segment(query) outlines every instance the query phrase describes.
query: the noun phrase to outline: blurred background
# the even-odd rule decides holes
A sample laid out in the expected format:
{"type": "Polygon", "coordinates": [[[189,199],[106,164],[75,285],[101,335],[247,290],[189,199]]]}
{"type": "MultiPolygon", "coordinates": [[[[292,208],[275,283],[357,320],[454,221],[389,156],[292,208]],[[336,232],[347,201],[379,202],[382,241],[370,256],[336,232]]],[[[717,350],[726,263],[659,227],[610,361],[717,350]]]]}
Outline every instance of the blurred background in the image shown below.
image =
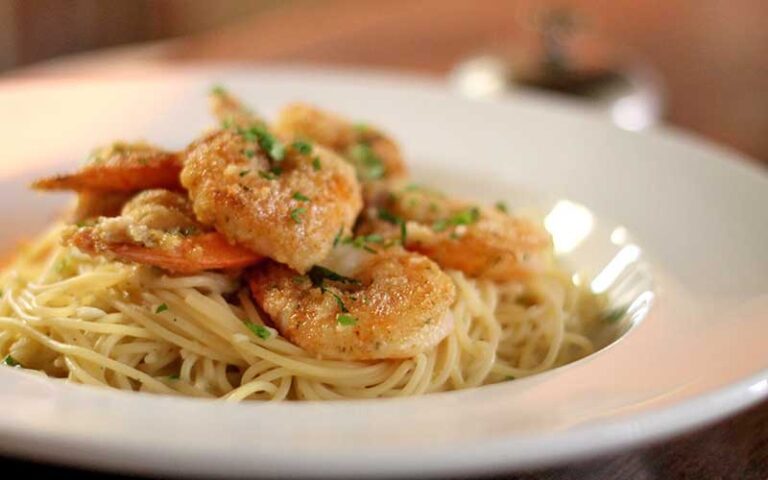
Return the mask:
{"type": "Polygon", "coordinates": [[[244,61],[258,63],[310,63],[330,66],[382,68],[442,77],[467,95],[490,98],[523,87],[550,90],[607,111],[620,127],[637,130],[663,122],[687,129],[736,149],[764,163],[768,162],[768,0],[473,0],[109,0],[0,0],[0,74],[7,76],[73,75],[130,65],[175,64],[198,61],[244,61]]]}

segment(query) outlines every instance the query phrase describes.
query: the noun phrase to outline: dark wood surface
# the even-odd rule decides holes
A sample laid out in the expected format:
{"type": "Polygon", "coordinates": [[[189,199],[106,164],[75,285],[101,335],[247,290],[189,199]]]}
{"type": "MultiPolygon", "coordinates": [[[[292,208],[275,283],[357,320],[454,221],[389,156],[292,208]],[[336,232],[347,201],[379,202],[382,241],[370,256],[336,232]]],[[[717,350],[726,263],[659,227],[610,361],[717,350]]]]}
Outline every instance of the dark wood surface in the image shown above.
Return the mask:
{"type": "MultiPolygon", "coordinates": [[[[278,10],[244,21],[238,25],[173,43],[171,48],[148,52],[146,57],[164,64],[205,60],[299,61],[335,65],[359,65],[443,74],[456,62],[467,55],[493,47],[502,50],[524,36],[516,25],[518,12],[509,1],[430,0],[374,2],[365,1],[301,2],[299,7],[278,10]]],[[[588,0],[580,2],[568,1],[592,15],[600,35],[630,47],[658,69],[667,85],[668,119],[672,123],[730,145],[764,162],[768,161],[768,32],[768,2],[761,0],[714,1],[650,0],[645,2],[588,0]]],[[[725,421],[652,446],[534,472],[506,472],[497,478],[533,480],[619,479],[634,480],[659,479],[768,479],[768,401],[725,421]]],[[[71,474],[85,479],[93,476],[85,472],[5,459],[4,465],[31,474],[71,474]]],[[[111,66],[109,55],[99,61],[105,68],[111,66]]]]}

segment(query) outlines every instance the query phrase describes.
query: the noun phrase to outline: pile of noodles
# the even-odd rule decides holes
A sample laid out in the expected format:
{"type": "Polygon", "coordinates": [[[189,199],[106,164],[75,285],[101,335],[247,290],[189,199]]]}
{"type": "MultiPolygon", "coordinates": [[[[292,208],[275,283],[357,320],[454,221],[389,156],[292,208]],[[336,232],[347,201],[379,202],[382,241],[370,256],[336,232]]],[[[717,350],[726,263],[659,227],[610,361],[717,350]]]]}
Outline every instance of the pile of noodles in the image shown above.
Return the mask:
{"type": "Polygon", "coordinates": [[[158,269],[93,258],[59,244],[60,226],[25,248],[0,277],[0,354],[6,365],[17,366],[78,383],[129,390],[237,400],[338,399],[404,396],[474,387],[538,373],[585,356],[595,349],[588,336],[602,308],[600,299],[573,284],[568,273],[555,271],[505,285],[469,278],[457,271],[448,271],[458,290],[453,309],[455,328],[436,348],[408,359],[361,362],[318,359],[283,338],[259,314],[241,280],[222,273],[205,273],[188,276],[170,276],[158,269]]]}

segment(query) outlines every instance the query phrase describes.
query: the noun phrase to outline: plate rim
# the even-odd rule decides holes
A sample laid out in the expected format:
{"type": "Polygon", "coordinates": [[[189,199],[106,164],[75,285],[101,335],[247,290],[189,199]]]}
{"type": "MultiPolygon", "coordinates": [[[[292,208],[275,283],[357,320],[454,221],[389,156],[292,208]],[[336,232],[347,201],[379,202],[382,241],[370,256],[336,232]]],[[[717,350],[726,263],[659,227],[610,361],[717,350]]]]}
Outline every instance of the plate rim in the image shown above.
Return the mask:
{"type": "MultiPolygon", "coordinates": [[[[611,421],[579,426],[557,433],[489,441],[471,457],[462,457],[448,447],[425,454],[431,460],[421,463],[419,473],[430,475],[489,472],[502,467],[523,468],[549,466],[571,460],[604,454],[652,442],[708,424],[756,403],[768,396],[768,367],[756,374],[707,393],[652,411],[622,416],[611,421]],[[527,449],[540,450],[539,456],[504,457],[499,453],[513,451],[514,447],[528,442],[527,449]],[[595,443],[577,441],[591,437],[600,439],[595,443]]],[[[768,176],[763,168],[739,152],[675,128],[666,127],[646,134],[684,143],[687,147],[710,151],[712,160],[768,183],[768,176]]],[[[183,77],[192,74],[209,74],[212,68],[223,76],[234,72],[244,76],[253,73],[287,75],[305,72],[315,73],[319,68],[295,66],[283,67],[246,66],[228,63],[190,67],[164,67],[155,73],[160,77],[171,73],[183,77]]],[[[389,73],[382,76],[381,72],[359,69],[320,68],[322,75],[343,78],[373,77],[386,84],[407,88],[413,85],[446,91],[445,84],[434,80],[397,73],[389,73]]],[[[366,462],[362,460],[346,464],[336,463],[329,475],[355,475],[365,471],[366,462]]],[[[137,465],[137,473],[157,472],[180,473],[174,469],[164,470],[160,464],[137,465]]],[[[316,466],[302,462],[293,464],[293,473],[317,474],[316,466]]],[[[377,471],[377,475],[406,475],[414,472],[412,463],[406,470],[377,471]]],[[[27,456],[29,452],[4,442],[0,450],[27,456]]],[[[95,445],[114,454],[120,451],[115,445],[100,444],[97,439],[95,445]]],[[[15,88],[15,80],[9,83],[5,80],[0,82],[0,89],[15,88]]],[[[548,104],[562,107],[561,101],[542,96],[548,104]]],[[[8,425],[0,417],[0,432],[8,433],[8,425]]],[[[55,452],[49,451],[38,458],[49,459],[55,457],[55,452]]],[[[71,460],[68,464],[96,466],[71,460]]],[[[27,80],[21,79],[18,83],[23,85],[27,80]]],[[[286,469],[270,473],[285,473],[286,469]]],[[[109,461],[100,466],[108,467],[109,461]]]]}

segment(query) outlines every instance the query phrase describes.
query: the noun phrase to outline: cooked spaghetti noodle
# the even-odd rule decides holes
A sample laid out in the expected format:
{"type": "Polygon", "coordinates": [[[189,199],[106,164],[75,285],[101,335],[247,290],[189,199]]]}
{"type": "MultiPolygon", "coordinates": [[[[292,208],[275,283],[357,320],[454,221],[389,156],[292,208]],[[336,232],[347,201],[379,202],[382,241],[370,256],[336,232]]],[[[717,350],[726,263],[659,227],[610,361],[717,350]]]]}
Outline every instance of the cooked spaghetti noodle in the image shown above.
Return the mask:
{"type": "Polygon", "coordinates": [[[535,374],[580,358],[595,350],[588,334],[602,310],[601,299],[573,284],[568,274],[557,270],[532,276],[524,281],[501,283],[467,277],[459,271],[447,271],[458,290],[453,307],[454,329],[437,347],[404,360],[348,361],[319,359],[280,336],[257,309],[238,278],[212,272],[173,277],[154,267],[130,265],[84,254],[72,247],[60,246],[61,227],[57,227],[25,248],[0,279],[0,352],[7,365],[16,365],[77,383],[128,390],[224,399],[229,401],[252,400],[323,400],[405,396],[475,387],[535,374]]]}

